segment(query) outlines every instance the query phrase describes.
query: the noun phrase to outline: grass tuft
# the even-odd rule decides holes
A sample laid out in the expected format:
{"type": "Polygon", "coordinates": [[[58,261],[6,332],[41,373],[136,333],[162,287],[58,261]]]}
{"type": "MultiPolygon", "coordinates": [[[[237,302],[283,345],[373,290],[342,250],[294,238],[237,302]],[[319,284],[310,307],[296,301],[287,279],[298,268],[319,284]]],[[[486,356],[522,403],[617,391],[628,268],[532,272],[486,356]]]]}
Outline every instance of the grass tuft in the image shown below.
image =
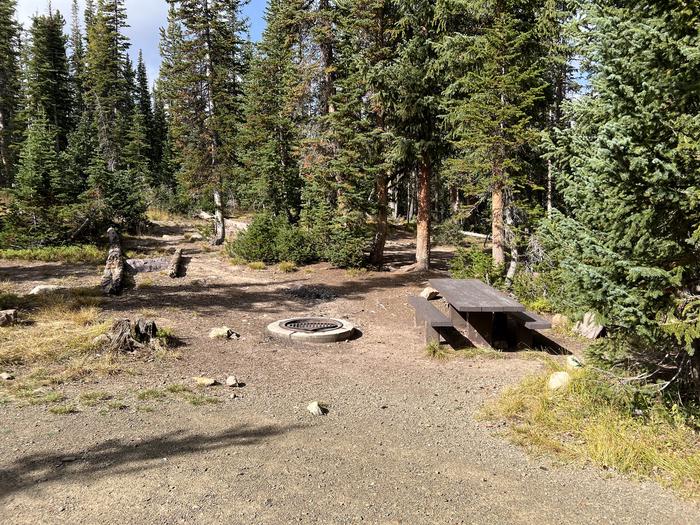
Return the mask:
{"type": "MultiPolygon", "coordinates": [[[[554,454],[562,459],[588,462],[609,469],[643,478],[651,478],[696,498],[700,495],[700,439],[697,432],[660,403],[644,412],[635,407],[632,396],[590,368],[568,372],[572,375],[572,383],[565,392],[552,393],[547,387],[548,374],[527,379],[520,385],[507,391],[496,401],[484,409],[483,416],[489,419],[505,419],[509,424],[509,433],[514,441],[535,451],[554,454]]],[[[556,369],[551,365],[549,372],[556,369]]]]}
{"type": "Polygon", "coordinates": [[[62,405],[50,408],[49,411],[56,415],[66,415],[73,414],[78,412],[77,408],[73,405],[68,404],[62,405]]]}
{"type": "Polygon", "coordinates": [[[258,261],[256,262],[251,262],[247,264],[247,267],[252,270],[261,271],[266,269],[266,264],[263,262],[258,261]]]}
{"type": "Polygon", "coordinates": [[[297,265],[294,262],[286,261],[284,262],[279,263],[278,268],[282,273],[292,273],[297,271],[298,269],[297,265]]]}
{"type": "Polygon", "coordinates": [[[137,399],[144,401],[147,400],[160,400],[166,397],[166,393],[164,391],[157,389],[148,389],[140,391],[137,395],[137,399]]]}

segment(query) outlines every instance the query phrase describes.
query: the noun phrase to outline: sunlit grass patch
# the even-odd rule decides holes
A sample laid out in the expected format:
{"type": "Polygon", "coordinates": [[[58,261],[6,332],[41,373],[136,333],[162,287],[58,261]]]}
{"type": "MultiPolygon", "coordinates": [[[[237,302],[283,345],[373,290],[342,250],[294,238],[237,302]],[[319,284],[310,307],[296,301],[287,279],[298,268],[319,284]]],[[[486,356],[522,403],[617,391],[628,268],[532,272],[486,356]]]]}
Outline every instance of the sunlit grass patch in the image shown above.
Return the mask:
{"type": "Polygon", "coordinates": [[[13,260],[51,262],[82,263],[99,264],[104,262],[106,258],[106,251],[93,245],[77,245],[73,246],[63,246],[43,247],[23,249],[0,249],[0,259],[13,260]]]}
{"type": "Polygon", "coordinates": [[[569,372],[572,376],[572,382],[566,391],[551,392],[547,387],[548,374],[529,378],[518,386],[507,391],[496,401],[484,409],[484,417],[491,419],[505,419],[509,424],[509,434],[515,442],[538,452],[551,453],[563,459],[588,462],[608,469],[645,478],[652,478],[694,497],[700,497],[700,438],[696,430],[659,403],[642,411],[635,407],[632,396],[595,371],[584,369],[569,372]]]}
{"type": "Polygon", "coordinates": [[[99,391],[92,391],[90,392],[84,392],[79,395],[79,400],[82,405],[89,407],[95,406],[102,402],[107,401],[112,399],[112,395],[107,392],[99,391]]]}
{"type": "Polygon", "coordinates": [[[140,391],[137,395],[137,399],[144,401],[147,400],[160,400],[165,398],[167,394],[163,391],[158,389],[148,389],[140,391]]]}
{"type": "Polygon", "coordinates": [[[431,342],[426,346],[425,351],[426,356],[432,359],[439,360],[445,360],[457,358],[470,359],[476,358],[499,359],[505,359],[506,355],[502,352],[490,349],[470,348],[455,350],[449,346],[435,342],[431,342]]]}
{"type": "Polygon", "coordinates": [[[201,394],[188,393],[188,394],[183,395],[183,399],[189,403],[194,406],[201,406],[211,404],[217,404],[221,402],[218,398],[201,394]]]}
{"type": "Polygon", "coordinates": [[[56,406],[49,409],[52,414],[59,415],[66,415],[73,414],[79,412],[75,406],[71,404],[66,404],[64,405],[56,406]]]}
{"type": "Polygon", "coordinates": [[[266,269],[266,264],[263,262],[257,261],[259,262],[251,262],[247,264],[247,267],[252,270],[260,271],[266,269]]]}
{"type": "Polygon", "coordinates": [[[166,387],[166,390],[168,393],[175,394],[191,393],[193,391],[188,386],[180,384],[173,384],[166,387]]]}
{"type": "Polygon", "coordinates": [[[278,269],[283,273],[292,273],[297,271],[298,269],[297,265],[293,262],[287,261],[283,262],[278,263],[278,269]]]}

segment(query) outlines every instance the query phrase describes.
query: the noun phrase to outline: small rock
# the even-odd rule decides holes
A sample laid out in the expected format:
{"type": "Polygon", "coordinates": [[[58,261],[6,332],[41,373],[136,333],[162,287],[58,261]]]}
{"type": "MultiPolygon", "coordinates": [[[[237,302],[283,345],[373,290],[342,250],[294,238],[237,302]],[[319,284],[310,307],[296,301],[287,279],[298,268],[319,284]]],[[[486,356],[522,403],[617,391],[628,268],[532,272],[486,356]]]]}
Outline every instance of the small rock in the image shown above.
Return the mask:
{"type": "Polygon", "coordinates": [[[226,379],[226,385],[229,387],[235,388],[240,386],[240,384],[236,376],[232,375],[226,379]]]}
{"type": "Polygon", "coordinates": [[[566,360],[567,366],[570,369],[578,369],[583,367],[583,362],[576,357],[577,356],[569,355],[566,360]]]}
{"type": "Polygon", "coordinates": [[[571,321],[567,316],[561,314],[557,314],[553,316],[551,324],[554,329],[560,328],[564,328],[570,325],[571,321]]]}
{"type": "Polygon", "coordinates": [[[307,406],[307,410],[314,416],[321,416],[325,415],[326,411],[324,409],[319,403],[319,402],[316,401],[311,403],[307,406]]]}
{"type": "Polygon", "coordinates": [[[191,233],[189,239],[191,241],[203,241],[204,239],[204,238],[201,234],[197,233],[191,233]]]}
{"type": "Polygon", "coordinates": [[[0,327],[13,326],[17,321],[17,310],[13,309],[9,310],[0,311],[0,327]]]}
{"type": "Polygon", "coordinates": [[[61,462],[64,463],[68,463],[77,461],[77,457],[75,456],[68,456],[61,458],[61,462]]]}
{"type": "Polygon", "coordinates": [[[425,299],[429,301],[435,300],[439,298],[440,296],[439,291],[431,287],[427,287],[421,292],[420,296],[425,299]]]}
{"type": "Polygon", "coordinates": [[[209,387],[217,385],[217,381],[216,380],[212,378],[202,377],[193,377],[193,381],[199,386],[209,387]]]}
{"type": "Polygon", "coordinates": [[[223,339],[236,340],[240,339],[240,334],[237,333],[229,328],[225,326],[219,328],[215,328],[210,331],[209,336],[210,339],[223,339]]]}
{"type": "Polygon", "coordinates": [[[29,293],[29,295],[43,295],[57,292],[66,290],[66,288],[61,286],[53,285],[38,285],[32,289],[29,293]]]}
{"type": "Polygon", "coordinates": [[[11,374],[6,372],[1,374],[0,375],[0,380],[6,381],[10,381],[14,380],[14,376],[11,374]]]}
{"type": "Polygon", "coordinates": [[[602,336],[605,329],[606,328],[597,322],[596,321],[596,315],[592,311],[585,314],[582,322],[577,323],[574,329],[575,332],[584,337],[592,340],[597,339],[602,336]]]}
{"type": "Polygon", "coordinates": [[[564,389],[568,387],[571,381],[571,375],[567,372],[556,372],[551,375],[548,382],[548,386],[549,390],[556,391],[564,389]]]}

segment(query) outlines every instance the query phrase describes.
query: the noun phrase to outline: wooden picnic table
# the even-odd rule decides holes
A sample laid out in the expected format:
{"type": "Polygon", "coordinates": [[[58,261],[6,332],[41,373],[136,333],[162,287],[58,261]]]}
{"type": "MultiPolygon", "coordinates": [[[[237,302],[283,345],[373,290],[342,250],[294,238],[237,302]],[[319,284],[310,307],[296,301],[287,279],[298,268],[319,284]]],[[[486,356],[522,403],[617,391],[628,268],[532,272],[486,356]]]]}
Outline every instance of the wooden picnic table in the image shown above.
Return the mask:
{"type": "Polygon", "coordinates": [[[455,328],[464,332],[466,336],[475,346],[483,348],[491,348],[495,342],[507,337],[508,325],[508,314],[518,314],[526,311],[526,307],[507,295],[476,279],[465,280],[451,279],[434,279],[429,281],[430,285],[437,290],[449,305],[450,318],[455,328]]]}

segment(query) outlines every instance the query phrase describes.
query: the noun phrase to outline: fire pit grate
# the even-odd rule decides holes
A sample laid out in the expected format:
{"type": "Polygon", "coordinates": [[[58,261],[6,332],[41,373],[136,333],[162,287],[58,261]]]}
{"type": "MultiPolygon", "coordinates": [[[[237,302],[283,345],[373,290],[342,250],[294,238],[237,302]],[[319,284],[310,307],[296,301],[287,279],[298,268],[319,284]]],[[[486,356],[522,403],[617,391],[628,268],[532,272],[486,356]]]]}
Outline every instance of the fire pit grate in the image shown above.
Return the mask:
{"type": "Polygon", "coordinates": [[[330,319],[308,318],[304,318],[300,319],[294,319],[280,323],[283,328],[294,331],[309,333],[320,333],[338,330],[344,326],[341,322],[330,319]]]}

